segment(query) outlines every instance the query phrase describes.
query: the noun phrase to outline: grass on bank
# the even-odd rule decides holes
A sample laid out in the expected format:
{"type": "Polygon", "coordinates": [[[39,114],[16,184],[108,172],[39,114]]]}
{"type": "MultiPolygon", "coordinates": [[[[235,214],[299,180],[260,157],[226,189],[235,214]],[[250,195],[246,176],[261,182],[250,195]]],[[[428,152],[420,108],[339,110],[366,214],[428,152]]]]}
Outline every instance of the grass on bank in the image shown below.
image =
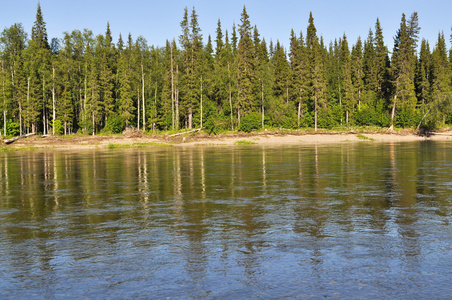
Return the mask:
{"type": "Polygon", "coordinates": [[[358,134],[357,137],[358,139],[363,140],[371,141],[375,141],[375,139],[373,138],[371,138],[362,134],[358,134]]]}
{"type": "Polygon", "coordinates": [[[253,141],[252,141],[244,139],[245,140],[239,140],[234,143],[237,145],[250,145],[257,144],[253,141]]]}
{"type": "Polygon", "coordinates": [[[155,146],[163,146],[167,147],[172,145],[165,143],[152,142],[148,142],[150,143],[141,143],[125,144],[113,143],[109,143],[107,146],[108,149],[129,148],[143,148],[155,146]]]}

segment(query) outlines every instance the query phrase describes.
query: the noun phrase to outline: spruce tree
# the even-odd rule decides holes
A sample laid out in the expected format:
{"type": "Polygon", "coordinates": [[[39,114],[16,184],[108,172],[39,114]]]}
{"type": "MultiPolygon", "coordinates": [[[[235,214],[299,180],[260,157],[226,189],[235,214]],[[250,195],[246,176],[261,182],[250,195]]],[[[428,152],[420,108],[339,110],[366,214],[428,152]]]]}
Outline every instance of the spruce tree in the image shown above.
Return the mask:
{"type": "Polygon", "coordinates": [[[291,96],[293,100],[296,104],[297,114],[297,127],[301,127],[301,120],[306,112],[308,99],[309,99],[308,89],[307,74],[307,63],[306,50],[302,33],[300,33],[300,37],[298,39],[292,29],[291,33],[289,59],[290,57],[291,81],[291,96]]]}
{"type": "Polygon", "coordinates": [[[19,123],[19,132],[22,136],[23,124],[23,109],[26,97],[26,81],[24,71],[24,51],[27,41],[27,35],[21,23],[17,23],[9,27],[4,29],[0,36],[0,48],[4,50],[1,52],[2,74],[4,73],[4,85],[3,97],[1,103],[2,107],[3,127],[4,131],[3,134],[6,135],[6,123],[7,119],[12,119],[19,123]]]}
{"type": "Polygon", "coordinates": [[[419,58],[417,62],[415,84],[418,101],[421,106],[423,113],[425,113],[425,109],[427,104],[431,102],[431,87],[432,59],[429,44],[424,38],[421,43],[419,58]]]}
{"type": "Polygon", "coordinates": [[[388,50],[384,43],[383,31],[381,27],[379,19],[377,18],[375,29],[374,47],[375,53],[375,66],[377,89],[377,93],[380,99],[386,99],[389,95],[390,88],[389,67],[390,69],[388,50]]]}
{"type": "MultiPolygon", "coordinates": [[[[134,111],[137,109],[134,105],[133,73],[131,62],[132,63],[133,44],[132,39],[129,33],[127,48],[123,52],[119,60],[118,68],[119,88],[118,110],[119,114],[124,120],[127,128],[129,126],[134,118],[134,111]]],[[[109,91],[106,88],[105,91],[109,91]]],[[[102,79],[102,73],[101,76],[102,79]]]]}
{"type": "Polygon", "coordinates": [[[345,34],[344,34],[341,45],[340,57],[340,61],[342,66],[341,70],[342,72],[342,81],[344,93],[343,96],[343,102],[345,109],[345,122],[348,126],[349,122],[349,116],[353,111],[356,103],[356,99],[354,96],[354,88],[352,82],[352,72],[351,57],[347,39],[345,34]]]}
{"type": "Polygon", "coordinates": [[[363,97],[364,83],[363,60],[363,55],[362,42],[360,37],[357,41],[353,48],[352,47],[351,62],[352,79],[353,89],[353,97],[358,104],[358,111],[362,110],[361,109],[361,104],[363,97]]]}
{"type": "Polygon", "coordinates": [[[26,63],[25,70],[27,70],[27,91],[28,99],[26,107],[29,113],[26,117],[28,125],[33,133],[41,129],[45,135],[47,133],[48,125],[48,114],[47,107],[49,82],[51,82],[50,69],[50,47],[48,41],[46,28],[41,9],[40,4],[38,3],[36,19],[32,28],[32,38],[29,43],[29,47],[25,50],[26,63]]]}
{"type": "Polygon", "coordinates": [[[254,61],[255,55],[254,46],[251,37],[251,26],[245,6],[244,7],[241,16],[241,23],[239,26],[239,30],[240,38],[237,51],[237,85],[238,89],[237,106],[237,117],[240,125],[241,117],[251,113],[255,107],[253,99],[253,83],[255,79],[254,68],[254,61]]]}
{"type": "Polygon", "coordinates": [[[374,41],[374,36],[372,31],[370,28],[368,36],[364,43],[363,58],[364,86],[365,92],[365,103],[367,107],[375,107],[377,102],[378,81],[377,70],[376,55],[374,41]]]}
{"type": "Polygon", "coordinates": [[[432,54],[432,79],[431,88],[433,101],[432,102],[431,107],[433,111],[431,118],[431,126],[434,127],[438,126],[439,124],[444,125],[446,117],[446,115],[452,112],[452,93],[451,84],[452,76],[447,54],[446,43],[444,33],[440,33],[438,36],[438,40],[435,48],[432,54]]]}
{"type": "MultiPolygon", "coordinates": [[[[416,35],[419,30],[409,27],[408,27],[405,14],[403,14],[400,26],[395,39],[395,43],[393,53],[393,77],[394,94],[391,106],[392,111],[391,116],[391,129],[393,128],[397,111],[400,110],[401,114],[399,120],[399,124],[403,126],[413,125],[414,112],[417,100],[415,93],[414,83],[416,60],[416,35]]],[[[412,21],[410,26],[414,26],[412,21]]],[[[412,19],[416,16],[413,14],[412,19]]]]}
{"type": "Polygon", "coordinates": [[[326,106],[326,89],[325,66],[323,48],[317,36],[316,29],[314,23],[314,19],[311,11],[309,19],[309,24],[307,29],[306,42],[306,47],[308,62],[308,73],[309,91],[311,104],[314,114],[314,128],[317,132],[318,122],[318,113],[321,106],[326,106]]]}
{"type": "Polygon", "coordinates": [[[179,38],[180,43],[183,49],[182,55],[183,59],[182,61],[183,67],[181,80],[184,87],[184,92],[181,96],[181,100],[184,111],[185,121],[186,127],[191,130],[193,126],[193,118],[195,111],[200,106],[200,96],[201,84],[200,77],[202,62],[202,37],[201,30],[199,26],[197,18],[198,18],[194,6],[189,20],[188,15],[188,10],[185,8],[183,19],[181,23],[182,33],[179,38]]]}
{"type": "Polygon", "coordinates": [[[38,2],[36,17],[34,24],[32,28],[32,39],[36,44],[37,48],[42,49],[48,49],[49,51],[50,47],[48,41],[47,33],[46,28],[46,24],[44,21],[41,9],[40,3],[38,2]]]}

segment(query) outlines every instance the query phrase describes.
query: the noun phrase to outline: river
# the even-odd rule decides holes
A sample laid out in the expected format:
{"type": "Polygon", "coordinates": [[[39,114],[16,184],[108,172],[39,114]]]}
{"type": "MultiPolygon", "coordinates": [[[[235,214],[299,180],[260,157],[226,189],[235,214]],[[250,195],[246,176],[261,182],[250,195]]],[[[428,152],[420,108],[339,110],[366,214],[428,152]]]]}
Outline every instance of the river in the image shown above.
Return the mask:
{"type": "Polygon", "coordinates": [[[323,298],[372,299],[385,298],[450,299],[452,271],[452,148],[450,143],[426,141],[413,143],[344,143],[332,145],[292,146],[243,146],[153,147],[140,149],[68,150],[37,150],[0,153],[0,299],[105,299],[121,299],[125,298],[152,299],[323,298]]]}

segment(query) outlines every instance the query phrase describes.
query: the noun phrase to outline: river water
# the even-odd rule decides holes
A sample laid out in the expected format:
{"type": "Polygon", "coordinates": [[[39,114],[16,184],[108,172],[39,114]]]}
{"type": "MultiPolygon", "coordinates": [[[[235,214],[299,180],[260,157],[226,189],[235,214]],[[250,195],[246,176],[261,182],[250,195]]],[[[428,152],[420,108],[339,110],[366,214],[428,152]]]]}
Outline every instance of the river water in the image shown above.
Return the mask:
{"type": "Polygon", "coordinates": [[[326,298],[392,298],[451,299],[452,259],[452,148],[450,143],[425,141],[417,143],[398,143],[388,144],[367,142],[324,145],[277,147],[246,146],[156,147],[141,149],[125,149],[72,151],[42,150],[0,153],[0,299],[59,299],[63,298],[114,299],[132,298],[149,299],[326,298]]]}

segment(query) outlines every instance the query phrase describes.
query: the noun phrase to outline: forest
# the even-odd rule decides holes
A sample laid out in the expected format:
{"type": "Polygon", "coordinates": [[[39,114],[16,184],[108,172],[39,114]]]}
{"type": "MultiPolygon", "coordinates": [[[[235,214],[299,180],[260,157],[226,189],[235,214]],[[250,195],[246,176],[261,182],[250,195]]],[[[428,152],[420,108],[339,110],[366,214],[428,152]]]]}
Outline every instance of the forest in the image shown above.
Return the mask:
{"type": "Polygon", "coordinates": [[[389,50],[383,41],[383,31],[378,18],[365,39],[358,38],[354,44],[349,43],[345,34],[327,44],[317,33],[312,12],[309,16],[305,33],[291,31],[289,48],[285,48],[279,41],[267,43],[260,35],[257,26],[252,25],[245,7],[241,13],[240,23],[225,31],[219,19],[214,40],[209,36],[205,38],[199,25],[196,10],[184,9],[180,23],[181,33],[177,39],[167,40],[165,47],[151,46],[141,35],[134,40],[130,33],[125,39],[120,34],[115,45],[108,22],[105,34],[95,35],[88,29],[64,32],[61,39],[54,38],[49,41],[41,8],[38,3],[36,18],[29,37],[20,22],[6,28],[0,34],[1,82],[1,134],[5,136],[39,133],[50,135],[118,133],[131,127],[148,132],[173,131],[202,129],[210,134],[225,131],[250,131],[264,128],[311,129],[362,126],[438,129],[452,123],[452,50],[448,49],[444,33],[440,33],[433,47],[424,39],[420,40],[420,27],[417,13],[401,16],[400,27],[395,34],[393,50],[389,50]]]}

